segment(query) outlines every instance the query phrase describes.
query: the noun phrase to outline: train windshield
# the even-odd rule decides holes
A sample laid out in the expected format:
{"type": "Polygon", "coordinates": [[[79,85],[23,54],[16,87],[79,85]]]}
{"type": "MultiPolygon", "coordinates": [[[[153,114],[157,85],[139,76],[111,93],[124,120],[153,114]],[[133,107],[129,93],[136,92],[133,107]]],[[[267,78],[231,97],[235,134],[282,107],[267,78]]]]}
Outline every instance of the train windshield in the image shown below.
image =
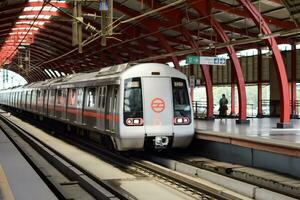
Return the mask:
{"type": "Polygon", "coordinates": [[[174,111],[174,117],[180,117],[182,116],[187,117],[191,117],[191,110],[187,88],[185,80],[178,78],[172,78],[173,99],[174,111]]]}
{"type": "Polygon", "coordinates": [[[143,110],[142,95],[141,82],[141,78],[131,78],[125,80],[124,102],[124,120],[126,120],[128,118],[143,118],[143,110]]]}

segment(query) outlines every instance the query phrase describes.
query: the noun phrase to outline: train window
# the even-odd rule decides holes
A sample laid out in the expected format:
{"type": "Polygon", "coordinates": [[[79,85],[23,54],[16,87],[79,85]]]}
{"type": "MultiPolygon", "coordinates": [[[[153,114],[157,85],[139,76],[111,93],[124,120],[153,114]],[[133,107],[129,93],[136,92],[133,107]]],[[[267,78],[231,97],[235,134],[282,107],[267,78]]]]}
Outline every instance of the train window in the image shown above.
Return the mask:
{"type": "Polygon", "coordinates": [[[28,106],[29,107],[31,99],[31,91],[27,91],[26,94],[26,103],[28,106]]]}
{"type": "Polygon", "coordinates": [[[89,107],[94,107],[95,105],[95,104],[96,88],[89,88],[87,89],[86,102],[86,106],[89,107]]]}
{"type": "Polygon", "coordinates": [[[47,94],[47,90],[44,90],[43,95],[43,108],[47,103],[47,99],[46,101],[47,94]]]}
{"type": "Polygon", "coordinates": [[[107,86],[104,86],[102,90],[102,106],[100,107],[105,108],[106,102],[107,90],[107,86]]]}
{"type": "Polygon", "coordinates": [[[125,123],[127,118],[143,118],[143,107],[142,98],[141,79],[139,78],[131,78],[125,80],[124,102],[124,124],[125,123]]]}
{"type": "Polygon", "coordinates": [[[68,104],[69,105],[75,105],[76,103],[76,89],[74,88],[70,89],[69,89],[68,104]]]}
{"type": "Polygon", "coordinates": [[[21,101],[22,105],[25,105],[26,97],[26,92],[24,91],[22,91],[21,101]]]}
{"type": "Polygon", "coordinates": [[[77,88],[77,105],[78,109],[80,107],[82,107],[83,101],[83,95],[84,91],[83,88],[79,88],[78,90],[77,88]]]}
{"type": "Polygon", "coordinates": [[[31,96],[31,106],[32,108],[35,104],[36,106],[36,90],[33,90],[31,96]]]}
{"type": "Polygon", "coordinates": [[[114,89],[114,104],[113,108],[115,113],[118,111],[116,111],[117,107],[117,101],[118,97],[117,96],[119,88],[117,85],[114,89]]]}
{"type": "Polygon", "coordinates": [[[55,90],[54,89],[50,91],[49,104],[49,105],[53,105],[54,104],[55,94],[55,90]]]}
{"type": "Polygon", "coordinates": [[[41,96],[41,91],[39,90],[37,90],[37,104],[40,105],[41,103],[41,98],[42,94],[41,96]]]}
{"type": "Polygon", "coordinates": [[[58,91],[57,89],[56,103],[57,104],[59,105],[62,104],[62,91],[60,88],[58,91]]]}
{"type": "Polygon", "coordinates": [[[190,106],[188,92],[185,80],[178,78],[172,78],[172,83],[173,97],[174,113],[174,117],[178,117],[182,116],[189,117],[191,116],[191,108],[190,106]]]}
{"type": "Polygon", "coordinates": [[[102,93],[103,87],[99,87],[99,94],[98,107],[99,109],[101,106],[101,102],[103,98],[103,94],[102,93]]]}

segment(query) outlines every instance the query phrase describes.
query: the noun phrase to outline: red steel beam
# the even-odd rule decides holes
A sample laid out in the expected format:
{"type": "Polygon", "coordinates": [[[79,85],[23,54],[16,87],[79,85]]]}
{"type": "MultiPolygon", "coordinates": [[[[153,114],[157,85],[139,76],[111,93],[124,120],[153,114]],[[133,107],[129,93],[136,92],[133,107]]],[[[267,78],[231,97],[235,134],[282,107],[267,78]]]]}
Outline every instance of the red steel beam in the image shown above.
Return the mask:
{"type": "MultiPolygon", "coordinates": [[[[212,84],[211,77],[209,71],[209,67],[206,65],[201,65],[201,69],[205,80],[206,93],[207,99],[207,118],[212,118],[214,117],[213,112],[213,99],[212,84]]],[[[175,25],[180,23],[183,15],[180,11],[174,8],[173,7],[173,12],[159,12],[160,14],[168,19],[171,26],[175,26],[175,25]]],[[[191,47],[195,49],[199,47],[198,46],[189,32],[188,32],[182,25],[180,29],[179,29],[187,42],[188,42],[191,47]]],[[[156,9],[160,7],[162,5],[152,1],[146,0],[146,3],[149,5],[153,4],[152,5],[154,9],[156,9]]],[[[201,54],[200,52],[196,53],[200,56],[201,54]]],[[[178,30],[178,29],[179,28],[175,29],[178,30]]]]}
{"type": "MultiPolygon", "coordinates": [[[[43,6],[44,2],[26,2],[24,3],[18,3],[10,5],[8,5],[0,9],[0,12],[11,12],[13,10],[19,9],[27,7],[39,7],[43,6]]],[[[62,2],[51,2],[53,5],[58,7],[67,9],[71,9],[71,7],[68,3],[62,2]]],[[[46,6],[50,6],[49,4],[47,5],[46,3],[46,6]]]]}
{"type": "MultiPolygon", "coordinates": [[[[245,83],[240,63],[234,48],[230,45],[226,47],[226,48],[231,59],[231,60],[237,80],[237,84],[239,93],[239,118],[238,123],[248,123],[247,118],[246,108],[247,102],[245,86],[245,83]]],[[[187,2],[200,14],[203,16],[206,16],[206,20],[211,23],[212,28],[214,29],[220,38],[224,42],[229,42],[230,40],[221,26],[210,14],[210,9],[211,9],[208,1],[204,0],[199,0],[195,1],[193,0],[188,0],[187,2]]]]}
{"type": "MultiPolygon", "coordinates": [[[[227,12],[225,13],[229,13],[234,14],[238,16],[247,18],[251,18],[251,16],[246,12],[242,9],[238,8],[234,8],[230,5],[216,1],[212,1],[212,7],[218,10],[221,10],[227,12]]],[[[291,22],[278,19],[272,17],[266,16],[261,15],[266,22],[268,23],[284,29],[291,29],[296,28],[295,24],[291,22]]]]}
{"type": "MultiPolygon", "coordinates": [[[[144,19],[139,25],[152,32],[156,32],[154,35],[161,43],[164,47],[169,53],[172,53],[173,51],[172,47],[168,44],[164,35],[159,32],[158,33],[159,27],[156,23],[158,22],[148,19],[144,19]]],[[[134,17],[139,15],[140,13],[122,5],[116,2],[114,2],[114,8],[127,15],[127,16],[134,17]]],[[[174,64],[179,70],[179,63],[178,58],[174,55],[172,58],[174,64]]]]}
{"type": "MultiPolygon", "coordinates": [[[[278,77],[280,92],[280,98],[281,106],[280,123],[277,124],[277,127],[290,127],[290,111],[289,100],[290,102],[289,95],[289,86],[285,68],[284,62],[276,41],[274,37],[271,37],[265,40],[265,41],[269,47],[273,52],[273,58],[278,77]]],[[[247,11],[252,18],[255,23],[258,27],[261,27],[262,33],[268,35],[272,34],[272,32],[269,27],[266,21],[262,18],[261,14],[251,2],[250,0],[238,0],[243,6],[247,11]]]]}

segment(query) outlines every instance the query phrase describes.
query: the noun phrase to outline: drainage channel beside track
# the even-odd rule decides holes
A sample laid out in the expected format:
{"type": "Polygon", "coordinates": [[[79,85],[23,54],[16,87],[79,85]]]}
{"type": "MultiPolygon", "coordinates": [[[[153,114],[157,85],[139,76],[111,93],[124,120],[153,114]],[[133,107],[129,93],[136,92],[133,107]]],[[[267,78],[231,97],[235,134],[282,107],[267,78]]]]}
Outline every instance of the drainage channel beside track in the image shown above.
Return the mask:
{"type": "Polygon", "coordinates": [[[54,160],[60,160],[59,164],[57,164],[59,169],[70,168],[66,174],[71,180],[76,182],[91,194],[98,199],[251,199],[242,195],[220,186],[199,178],[189,176],[166,168],[157,164],[143,160],[133,159],[129,157],[105,150],[90,142],[80,139],[76,139],[72,134],[72,137],[64,137],[64,141],[60,138],[54,137],[27,123],[13,116],[8,116],[2,115],[2,127],[9,127],[31,143],[32,140],[36,141],[35,148],[43,150],[46,157],[53,163],[54,160]]]}

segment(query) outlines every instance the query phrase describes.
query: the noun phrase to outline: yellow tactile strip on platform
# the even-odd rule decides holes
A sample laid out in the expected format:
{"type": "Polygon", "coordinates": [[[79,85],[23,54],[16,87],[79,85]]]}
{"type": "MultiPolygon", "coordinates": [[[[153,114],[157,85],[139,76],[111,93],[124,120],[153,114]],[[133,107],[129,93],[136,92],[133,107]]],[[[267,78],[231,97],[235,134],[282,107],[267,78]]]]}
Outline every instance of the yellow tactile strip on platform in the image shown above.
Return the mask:
{"type": "Polygon", "coordinates": [[[2,167],[1,166],[0,164],[0,199],[7,200],[14,200],[14,197],[11,190],[8,182],[4,171],[2,167]]]}

